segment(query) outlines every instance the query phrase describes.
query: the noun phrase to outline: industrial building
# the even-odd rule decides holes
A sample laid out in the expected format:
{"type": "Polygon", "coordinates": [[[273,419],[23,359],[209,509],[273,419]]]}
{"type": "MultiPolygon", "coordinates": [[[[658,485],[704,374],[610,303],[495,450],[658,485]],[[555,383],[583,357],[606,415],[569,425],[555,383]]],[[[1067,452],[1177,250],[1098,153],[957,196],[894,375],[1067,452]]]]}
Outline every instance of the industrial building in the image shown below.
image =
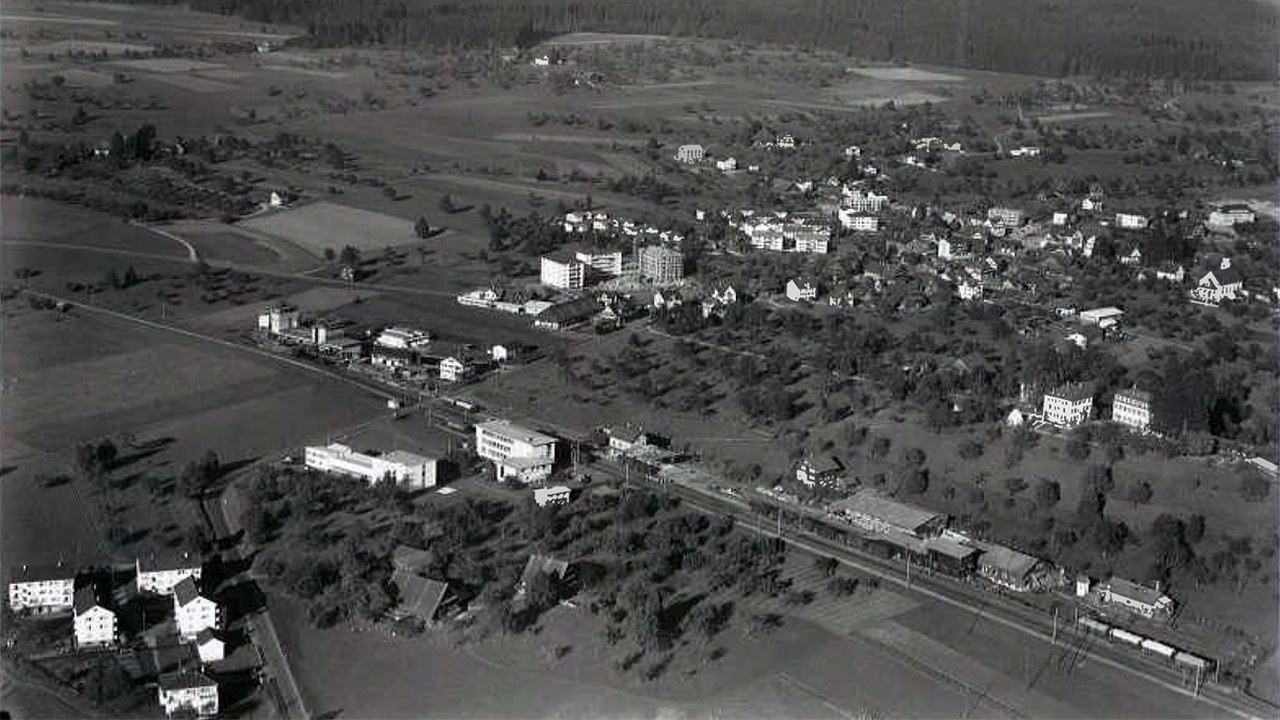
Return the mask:
{"type": "Polygon", "coordinates": [[[327,446],[307,446],[304,455],[306,467],[321,471],[342,474],[363,479],[372,484],[388,477],[393,478],[397,484],[410,489],[432,488],[436,484],[437,460],[412,453],[398,450],[379,456],[375,456],[357,452],[345,445],[335,443],[327,446]]]}

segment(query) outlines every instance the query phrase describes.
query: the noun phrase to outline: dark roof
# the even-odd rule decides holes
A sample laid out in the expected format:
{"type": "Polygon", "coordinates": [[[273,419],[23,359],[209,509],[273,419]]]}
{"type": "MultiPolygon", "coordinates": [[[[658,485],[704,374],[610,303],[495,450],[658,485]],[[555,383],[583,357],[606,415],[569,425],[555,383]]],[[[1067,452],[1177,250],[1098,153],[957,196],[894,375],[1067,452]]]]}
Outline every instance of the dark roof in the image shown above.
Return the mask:
{"type": "Polygon", "coordinates": [[[448,583],[397,570],[393,574],[392,578],[399,590],[401,600],[398,611],[404,614],[414,616],[428,622],[433,619],[443,600],[448,588],[448,583]]]}
{"type": "Polygon", "coordinates": [[[535,320],[545,322],[563,323],[586,318],[600,310],[600,304],[593,298],[588,296],[551,306],[536,315],[535,320]]]}
{"type": "Polygon", "coordinates": [[[216,686],[216,682],[199,671],[181,671],[159,675],[159,686],[161,690],[170,691],[193,688],[216,686]]]}
{"type": "Polygon", "coordinates": [[[1115,399],[1125,398],[1137,403],[1148,405],[1151,403],[1153,398],[1152,393],[1134,387],[1120,390],[1115,393],[1115,399]]]}
{"type": "Polygon", "coordinates": [[[47,564],[23,565],[13,576],[10,582],[41,582],[55,580],[73,580],[77,572],[73,569],[60,563],[52,565],[47,564]]]}
{"type": "Polygon", "coordinates": [[[431,556],[428,551],[404,545],[399,545],[393,551],[391,560],[394,568],[407,572],[413,573],[428,565],[431,556]]]}
{"type": "Polygon", "coordinates": [[[1220,285],[1228,285],[1243,282],[1243,275],[1239,269],[1234,266],[1223,269],[1218,267],[1210,270],[1205,274],[1211,273],[1220,285]]]}
{"type": "Polygon", "coordinates": [[[73,605],[75,614],[78,615],[87,611],[96,606],[102,606],[98,600],[95,588],[91,584],[81,588],[75,592],[73,605]]]}
{"type": "Polygon", "coordinates": [[[889,525],[909,531],[914,531],[922,526],[946,516],[945,515],[887,497],[872,488],[863,488],[848,498],[830,504],[828,508],[830,512],[838,513],[844,512],[869,516],[877,519],[889,525]]]}
{"type": "Polygon", "coordinates": [[[220,632],[219,632],[212,628],[205,628],[196,635],[196,645],[203,645],[214,640],[225,643],[225,641],[220,632]]]}
{"type": "Polygon", "coordinates": [[[1049,394],[1055,397],[1062,398],[1071,402],[1079,402],[1093,397],[1094,391],[1094,386],[1090,383],[1079,382],[1065,384],[1053,390],[1049,394]]]}
{"type": "Polygon", "coordinates": [[[200,596],[198,588],[194,580],[191,576],[187,576],[175,585],[173,589],[174,596],[179,606],[185,606],[200,596]]]}
{"type": "Polygon", "coordinates": [[[558,560],[549,556],[535,554],[530,556],[522,573],[520,583],[521,588],[527,587],[530,581],[538,574],[553,574],[559,579],[563,580],[569,568],[569,562],[562,560],[558,560]]]}
{"type": "Polygon", "coordinates": [[[137,563],[139,572],[153,572],[183,569],[193,569],[202,567],[202,560],[197,557],[192,557],[190,553],[183,552],[179,554],[171,554],[159,555],[153,554],[138,558],[137,563]]]}
{"type": "Polygon", "coordinates": [[[828,455],[815,458],[809,458],[802,461],[801,466],[808,466],[810,471],[821,474],[826,473],[843,471],[844,467],[837,457],[828,455]]]}

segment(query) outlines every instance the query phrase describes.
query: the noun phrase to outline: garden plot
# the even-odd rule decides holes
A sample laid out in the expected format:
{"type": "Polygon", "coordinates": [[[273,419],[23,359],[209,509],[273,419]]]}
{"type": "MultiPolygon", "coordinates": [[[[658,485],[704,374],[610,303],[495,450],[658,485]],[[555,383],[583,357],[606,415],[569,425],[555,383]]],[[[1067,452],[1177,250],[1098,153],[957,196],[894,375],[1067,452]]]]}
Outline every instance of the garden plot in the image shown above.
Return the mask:
{"type": "Polygon", "coordinates": [[[321,256],[326,249],[339,250],[348,244],[362,251],[375,251],[390,246],[406,245],[415,241],[412,221],[376,212],[321,201],[294,209],[260,217],[240,223],[245,227],[294,242],[321,256]]]}

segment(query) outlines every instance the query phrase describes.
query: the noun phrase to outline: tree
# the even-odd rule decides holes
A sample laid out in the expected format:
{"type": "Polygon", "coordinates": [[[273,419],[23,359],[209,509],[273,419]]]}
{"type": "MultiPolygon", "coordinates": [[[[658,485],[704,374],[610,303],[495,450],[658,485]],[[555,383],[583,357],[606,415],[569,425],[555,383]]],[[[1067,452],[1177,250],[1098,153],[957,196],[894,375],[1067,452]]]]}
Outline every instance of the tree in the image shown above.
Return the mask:
{"type": "Polygon", "coordinates": [[[1058,482],[1045,479],[1041,479],[1037,484],[1036,493],[1036,503],[1043,510],[1047,510],[1052,508],[1057,505],[1061,497],[1060,487],[1058,482]]]}
{"type": "Polygon", "coordinates": [[[123,279],[123,286],[126,288],[136,285],[140,282],[139,278],[134,268],[131,264],[126,270],[123,279]]]}
{"type": "Polygon", "coordinates": [[[813,566],[824,578],[832,578],[838,567],[838,562],[833,558],[824,556],[814,557],[813,566]]]}
{"type": "Polygon", "coordinates": [[[342,249],[338,257],[340,263],[344,265],[353,266],[359,265],[360,259],[360,251],[351,245],[345,245],[342,249]]]}
{"type": "Polygon", "coordinates": [[[456,211],[456,207],[451,195],[446,193],[440,198],[439,205],[441,211],[447,214],[450,214],[456,211]]]}
{"type": "Polygon", "coordinates": [[[75,467],[82,477],[86,479],[93,479],[100,473],[101,467],[97,457],[97,450],[95,445],[91,443],[85,443],[77,446],[75,453],[75,467]]]}
{"type": "Polygon", "coordinates": [[[415,223],[414,227],[415,235],[421,239],[425,239],[430,236],[431,228],[425,216],[420,216],[415,223]]]}
{"type": "Polygon", "coordinates": [[[1088,459],[1091,451],[1088,442],[1079,436],[1073,435],[1068,441],[1065,448],[1067,454],[1072,460],[1081,461],[1088,459]]]}
{"type": "Polygon", "coordinates": [[[383,195],[387,198],[393,200],[397,199],[398,193],[394,187],[388,185],[383,187],[383,195]]]}
{"type": "Polygon", "coordinates": [[[113,468],[118,456],[118,449],[114,443],[109,439],[105,439],[98,444],[94,451],[98,467],[105,471],[113,468]]]}
{"type": "Polygon", "coordinates": [[[904,450],[903,457],[905,462],[910,465],[918,467],[924,464],[926,457],[924,451],[919,448],[912,447],[904,450]]]}
{"type": "Polygon", "coordinates": [[[336,255],[335,251],[330,247],[324,248],[324,257],[326,260],[331,262],[335,259],[336,255]]]}

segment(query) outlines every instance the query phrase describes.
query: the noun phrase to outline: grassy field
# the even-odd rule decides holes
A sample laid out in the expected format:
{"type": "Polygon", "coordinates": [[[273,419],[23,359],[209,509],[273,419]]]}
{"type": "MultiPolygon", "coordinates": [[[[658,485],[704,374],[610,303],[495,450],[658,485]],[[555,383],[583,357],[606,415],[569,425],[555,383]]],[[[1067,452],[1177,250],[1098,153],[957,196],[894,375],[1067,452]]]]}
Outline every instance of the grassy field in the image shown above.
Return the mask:
{"type": "Polygon", "coordinates": [[[384,248],[408,244],[415,240],[412,222],[379,213],[323,201],[262,216],[241,224],[253,230],[277,236],[303,246],[319,256],[327,249],[339,250],[349,244],[361,251],[379,251],[384,248]]]}

